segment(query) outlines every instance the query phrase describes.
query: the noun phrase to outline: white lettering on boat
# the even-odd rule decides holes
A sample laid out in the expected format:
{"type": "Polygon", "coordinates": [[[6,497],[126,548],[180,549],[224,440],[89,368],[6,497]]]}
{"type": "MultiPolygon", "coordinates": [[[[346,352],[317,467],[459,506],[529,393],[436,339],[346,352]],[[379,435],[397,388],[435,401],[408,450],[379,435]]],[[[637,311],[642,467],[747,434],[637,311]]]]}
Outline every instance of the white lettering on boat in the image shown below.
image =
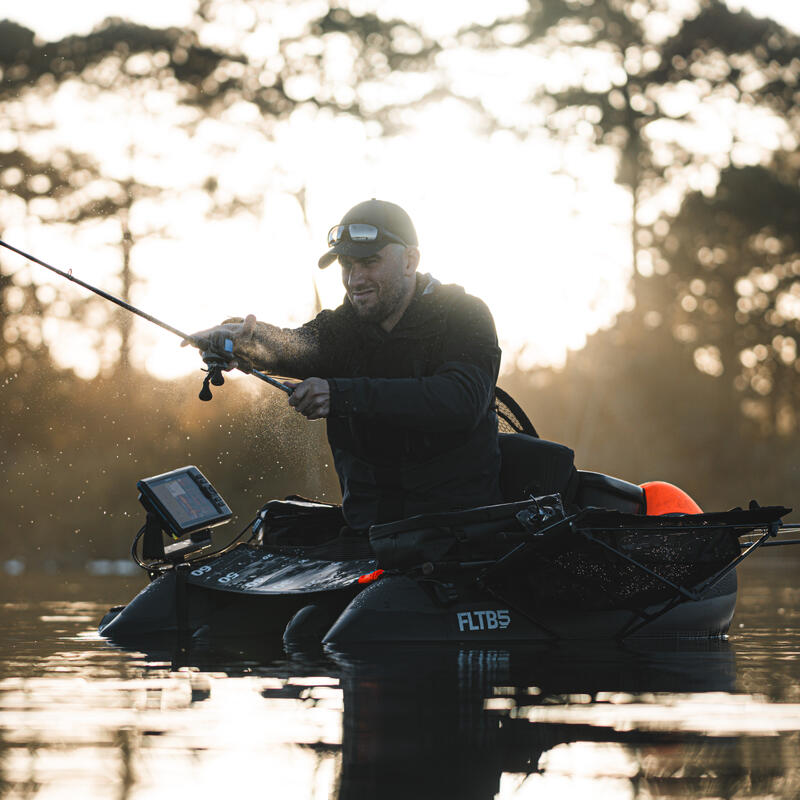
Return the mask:
{"type": "Polygon", "coordinates": [[[498,630],[496,629],[505,630],[510,625],[510,612],[506,609],[490,610],[481,610],[458,612],[456,615],[460,632],[461,631],[498,630]]]}

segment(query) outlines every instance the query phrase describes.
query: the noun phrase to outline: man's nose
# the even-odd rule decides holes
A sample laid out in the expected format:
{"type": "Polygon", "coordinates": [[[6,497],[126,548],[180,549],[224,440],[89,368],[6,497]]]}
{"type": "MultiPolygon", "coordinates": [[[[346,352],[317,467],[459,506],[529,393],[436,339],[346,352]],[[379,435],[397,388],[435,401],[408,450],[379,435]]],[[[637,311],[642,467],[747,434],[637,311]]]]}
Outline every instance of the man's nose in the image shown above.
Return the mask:
{"type": "Polygon", "coordinates": [[[352,287],[360,285],[364,280],[366,273],[365,267],[357,262],[352,264],[347,277],[347,284],[352,287]]]}

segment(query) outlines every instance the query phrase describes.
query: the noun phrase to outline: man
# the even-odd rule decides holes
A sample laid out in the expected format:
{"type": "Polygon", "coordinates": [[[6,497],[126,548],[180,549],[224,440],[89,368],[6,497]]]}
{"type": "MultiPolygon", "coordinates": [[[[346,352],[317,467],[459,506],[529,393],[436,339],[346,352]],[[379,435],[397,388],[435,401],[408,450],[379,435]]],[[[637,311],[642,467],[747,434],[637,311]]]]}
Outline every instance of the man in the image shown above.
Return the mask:
{"type": "Polygon", "coordinates": [[[429,275],[416,274],[420,258],[416,231],[407,213],[395,204],[373,199],[354,206],[328,234],[329,250],[318,261],[322,269],[338,258],[347,297],[338,309],[326,310],[298,329],[281,329],[250,316],[195,334],[208,340],[212,349],[223,352],[223,339],[232,339],[234,355],[259,369],[304,380],[293,386],[289,404],[310,420],[326,418],[328,438],[342,489],[344,519],[353,530],[366,530],[370,525],[419,514],[502,502],[499,486],[500,457],[493,400],[500,359],[494,323],[486,305],[456,285],[443,286],[429,275]]]}

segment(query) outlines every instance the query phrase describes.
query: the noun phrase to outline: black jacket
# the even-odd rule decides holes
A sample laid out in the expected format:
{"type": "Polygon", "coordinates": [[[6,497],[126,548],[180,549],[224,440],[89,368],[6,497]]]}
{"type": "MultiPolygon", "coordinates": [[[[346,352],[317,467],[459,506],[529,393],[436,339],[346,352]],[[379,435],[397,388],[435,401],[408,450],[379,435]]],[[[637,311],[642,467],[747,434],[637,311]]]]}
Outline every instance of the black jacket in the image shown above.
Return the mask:
{"type": "Polygon", "coordinates": [[[416,514],[501,502],[498,479],[500,462],[493,397],[501,357],[492,316],[484,303],[455,285],[443,286],[427,275],[418,275],[415,296],[399,323],[388,333],[377,324],[359,321],[348,300],[334,311],[325,311],[295,332],[307,344],[303,356],[278,368],[286,374],[327,378],[331,388],[331,410],[327,422],[327,432],[342,490],[345,519],[354,530],[416,514]]]}

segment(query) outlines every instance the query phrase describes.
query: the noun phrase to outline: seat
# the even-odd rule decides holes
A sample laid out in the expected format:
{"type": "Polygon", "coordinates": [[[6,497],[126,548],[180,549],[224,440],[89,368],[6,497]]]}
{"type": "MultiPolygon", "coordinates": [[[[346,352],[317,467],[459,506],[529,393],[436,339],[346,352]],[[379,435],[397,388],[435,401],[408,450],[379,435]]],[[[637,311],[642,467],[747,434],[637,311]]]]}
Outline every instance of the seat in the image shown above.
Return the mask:
{"type": "Polygon", "coordinates": [[[559,492],[566,503],[571,502],[577,482],[577,475],[574,465],[574,451],[563,445],[520,433],[500,433],[499,441],[501,455],[500,488],[505,502],[513,502],[533,496],[540,496],[559,492]]]}
{"type": "Polygon", "coordinates": [[[591,506],[617,510],[624,513],[643,514],[647,512],[644,489],[635,484],[597,472],[576,470],[574,463],[574,452],[564,445],[540,439],[521,433],[500,433],[499,438],[501,457],[500,488],[505,502],[513,502],[536,496],[559,493],[566,505],[576,505],[582,508],[591,506]]]}

